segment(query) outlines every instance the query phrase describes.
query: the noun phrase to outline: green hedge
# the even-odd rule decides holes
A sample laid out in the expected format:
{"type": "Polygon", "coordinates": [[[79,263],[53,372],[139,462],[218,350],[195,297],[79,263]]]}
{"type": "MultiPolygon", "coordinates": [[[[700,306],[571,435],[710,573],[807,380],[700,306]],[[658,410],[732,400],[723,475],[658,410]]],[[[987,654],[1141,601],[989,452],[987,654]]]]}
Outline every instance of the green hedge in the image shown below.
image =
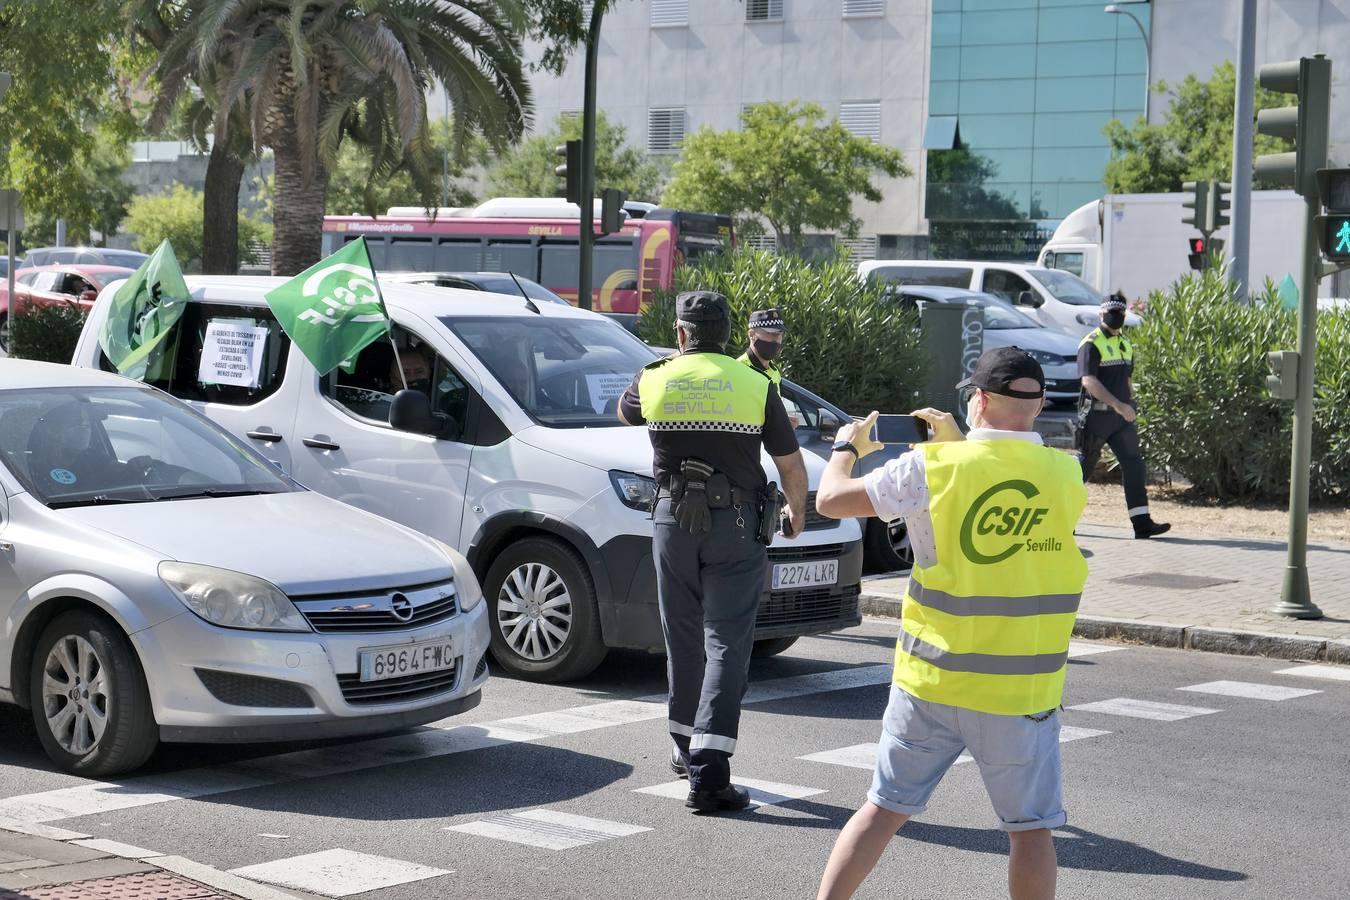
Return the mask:
{"type": "MultiPolygon", "coordinates": [[[[1140,411],[1140,436],[1149,465],[1157,471],[1175,473],[1190,483],[1197,494],[1220,501],[1287,500],[1290,469],[1292,404],[1271,400],[1266,387],[1266,352],[1296,347],[1296,313],[1283,307],[1270,284],[1249,304],[1238,303],[1224,273],[1218,269],[1190,275],[1149,299],[1143,323],[1131,336],[1136,349],[1135,381],[1140,411]]],[[[1311,498],[1325,501],[1350,496],[1350,311],[1339,309],[1319,313],[1311,479],[1311,498]]]]}
{"type": "Polygon", "coordinates": [[[56,303],[49,305],[24,304],[14,315],[10,323],[10,353],[12,357],[58,363],[71,363],[87,314],[86,308],[76,304],[56,303]]]}
{"type": "Polygon", "coordinates": [[[715,290],[727,296],[733,312],[732,350],[738,355],[744,348],[747,317],[753,309],[777,306],[782,310],[789,331],[781,363],[785,376],[853,414],[864,414],[873,409],[895,413],[907,413],[916,405],[915,394],[924,382],[925,360],[920,344],[917,317],[885,301],[881,286],[865,284],[857,275],[856,266],[843,258],[820,262],[744,249],[733,254],[713,256],[678,268],[673,291],[660,293],[643,312],[638,328],[643,338],[655,346],[674,346],[674,296],[685,290],[715,290]]]}

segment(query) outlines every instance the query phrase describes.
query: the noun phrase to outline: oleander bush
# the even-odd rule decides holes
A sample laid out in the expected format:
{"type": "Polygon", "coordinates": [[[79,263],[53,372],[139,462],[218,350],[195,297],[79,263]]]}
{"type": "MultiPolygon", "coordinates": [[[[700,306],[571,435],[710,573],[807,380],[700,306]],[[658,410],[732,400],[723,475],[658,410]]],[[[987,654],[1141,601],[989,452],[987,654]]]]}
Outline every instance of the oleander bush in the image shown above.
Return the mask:
{"type": "Polygon", "coordinates": [[[894,413],[907,413],[916,405],[916,393],[925,382],[925,357],[920,344],[917,316],[886,302],[881,286],[868,284],[858,277],[855,264],[842,257],[822,262],[743,249],[734,253],[707,257],[677,269],[673,291],[660,292],[640,317],[639,334],[653,346],[674,346],[675,294],[690,290],[713,290],[728,297],[733,317],[731,353],[739,355],[744,348],[747,319],[754,308],[779,307],[789,330],[780,364],[786,377],[853,414],[865,414],[872,409],[894,413]]]}
{"type": "MultiPolygon", "coordinates": [[[[1296,347],[1296,312],[1284,307],[1270,283],[1248,303],[1239,303],[1223,268],[1192,274],[1149,298],[1144,323],[1131,334],[1136,354],[1135,382],[1138,399],[1141,443],[1152,470],[1180,475],[1198,495],[1223,502],[1288,499],[1293,404],[1272,400],[1266,387],[1266,352],[1296,347]]],[[[1319,311],[1310,494],[1315,501],[1350,500],[1350,310],[1339,308],[1319,311]]]]}
{"type": "Polygon", "coordinates": [[[72,303],[56,303],[48,305],[25,303],[17,311],[10,322],[10,355],[17,358],[59,363],[71,363],[87,314],[85,307],[72,303]]]}

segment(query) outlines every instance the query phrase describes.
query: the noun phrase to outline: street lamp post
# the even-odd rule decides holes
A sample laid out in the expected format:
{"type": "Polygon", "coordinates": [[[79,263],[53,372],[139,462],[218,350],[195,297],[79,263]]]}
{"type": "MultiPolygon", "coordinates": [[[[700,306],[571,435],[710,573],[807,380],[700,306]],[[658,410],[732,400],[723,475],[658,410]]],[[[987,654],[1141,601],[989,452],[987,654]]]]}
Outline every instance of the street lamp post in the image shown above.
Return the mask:
{"type": "Polygon", "coordinates": [[[1134,5],[1148,0],[1134,0],[1134,3],[1114,3],[1106,6],[1103,11],[1109,14],[1125,15],[1134,21],[1140,32],[1145,48],[1145,98],[1144,109],[1145,121],[1149,121],[1150,93],[1150,80],[1151,52],[1149,39],[1147,31],[1140,20],[1125,7],[1129,5],[1134,5]]]}

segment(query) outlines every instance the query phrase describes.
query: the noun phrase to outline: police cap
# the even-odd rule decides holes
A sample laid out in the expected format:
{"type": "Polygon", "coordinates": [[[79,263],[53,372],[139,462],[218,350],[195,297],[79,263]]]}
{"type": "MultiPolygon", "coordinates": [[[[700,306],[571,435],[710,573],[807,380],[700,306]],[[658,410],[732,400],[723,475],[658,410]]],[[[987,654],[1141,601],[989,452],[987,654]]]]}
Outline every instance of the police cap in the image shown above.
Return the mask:
{"type": "Polygon", "coordinates": [[[1118,291],[1103,298],[1100,305],[1101,313],[1118,311],[1122,312],[1126,311],[1128,305],[1125,297],[1122,293],[1118,291]]]}
{"type": "Polygon", "coordinates": [[[776,332],[785,332],[786,328],[784,319],[779,309],[775,308],[769,308],[752,311],[748,321],[748,328],[776,332]]]}
{"type": "Polygon", "coordinates": [[[729,307],[726,298],[719,293],[708,291],[693,291],[679,294],[676,299],[676,319],[685,323],[729,321],[730,317],[729,307]]]}

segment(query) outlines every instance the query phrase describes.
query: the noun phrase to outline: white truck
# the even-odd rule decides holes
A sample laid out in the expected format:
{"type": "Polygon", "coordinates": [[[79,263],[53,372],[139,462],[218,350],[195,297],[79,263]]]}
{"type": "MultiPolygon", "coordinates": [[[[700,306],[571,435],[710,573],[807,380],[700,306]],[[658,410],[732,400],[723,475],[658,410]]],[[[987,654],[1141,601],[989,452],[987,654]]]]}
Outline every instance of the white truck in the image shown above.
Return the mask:
{"type": "MultiPolygon", "coordinates": [[[[1039,265],[1071,272],[1104,293],[1120,290],[1132,301],[1146,299],[1151,291],[1164,289],[1190,271],[1188,240],[1200,234],[1181,220],[1188,211],[1181,205],[1190,194],[1176,193],[1108,195],[1078,208],[1065,218],[1038,256],[1039,265]]],[[[1303,249],[1303,200],[1292,191],[1256,191],[1252,193],[1249,283],[1257,290],[1268,277],[1277,284],[1289,273],[1298,281],[1303,249]]],[[[1231,255],[1230,226],[1223,227],[1213,237],[1225,241],[1224,254],[1231,255]]],[[[1324,295],[1330,290],[1329,279],[1321,285],[1324,295]]]]}

